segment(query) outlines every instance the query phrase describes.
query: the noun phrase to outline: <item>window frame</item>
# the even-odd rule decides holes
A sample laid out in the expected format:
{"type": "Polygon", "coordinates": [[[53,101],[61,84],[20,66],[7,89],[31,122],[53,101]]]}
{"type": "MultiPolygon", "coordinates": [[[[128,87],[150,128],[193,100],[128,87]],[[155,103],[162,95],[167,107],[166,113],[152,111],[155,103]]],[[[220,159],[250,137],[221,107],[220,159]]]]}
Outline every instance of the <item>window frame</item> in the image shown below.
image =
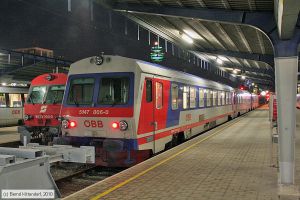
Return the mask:
{"type": "Polygon", "coordinates": [[[201,108],[205,107],[205,102],[206,94],[205,96],[206,92],[206,89],[202,88],[199,88],[198,90],[199,96],[198,94],[199,97],[198,102],[199,100],[198,104],[199,108],[201,108]],[[203,94],[203,98],[201,98],[201,92],[203,94]]]}
{"type": "Polygon", "coordinates": [[[189,108],[196,108],[197,106],[197,100],[196,102],[197,96],[196,87],[190,86],[189,89],[189,108]],[[194,97],[192,98],[192,91],[192,89],[194,94],[193,95],[194,97]],[[193,98],[193,103],[192,105],[192,100],[193,98]]]}
{"type": "Polygon", "coordinates": [[[171,86],[171,109],[173,110],[177,110],[179,107],[178,98],[179,100],[179,88],[178,84],[174,83],[172,83],[171,86]],[[173,100],[174,94],[173,96],[174,89],[173,91],[174,86],[177,88],[176,93],[175,97],[176,95],[175,101],[176,99],[176,104],[175,102],[176,107],[174,107],[173,102],[174,98],[173,100]]]}
{"type": "Polygon", "coordinates": [[[163,108],[163,90],[164,86],[163,88],[163,83],[158,81],[155,81],[155,108],[159,110],[163,108]],[[161,85],[161,91],[160,89],[161,95],[160,95],[161,97],[160,99],[161,103],[159,108],[158,105],[159,105],[158,102],[159,98],[158,97],[158,93],[157,86],[160,85],[161,85]]]}

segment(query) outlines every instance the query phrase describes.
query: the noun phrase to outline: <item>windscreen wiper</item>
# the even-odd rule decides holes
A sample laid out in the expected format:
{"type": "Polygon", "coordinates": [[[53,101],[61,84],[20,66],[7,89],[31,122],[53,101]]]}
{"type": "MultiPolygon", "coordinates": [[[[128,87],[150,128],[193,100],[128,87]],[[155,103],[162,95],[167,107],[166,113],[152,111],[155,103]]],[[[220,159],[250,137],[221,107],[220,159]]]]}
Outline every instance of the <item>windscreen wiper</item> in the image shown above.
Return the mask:
{"type": "Polygon", "coordinates": [[[32,98],[32,94],[30,94],[29,97],[30,100],[33,105],[35,105],[35,104],[32,98]]]}

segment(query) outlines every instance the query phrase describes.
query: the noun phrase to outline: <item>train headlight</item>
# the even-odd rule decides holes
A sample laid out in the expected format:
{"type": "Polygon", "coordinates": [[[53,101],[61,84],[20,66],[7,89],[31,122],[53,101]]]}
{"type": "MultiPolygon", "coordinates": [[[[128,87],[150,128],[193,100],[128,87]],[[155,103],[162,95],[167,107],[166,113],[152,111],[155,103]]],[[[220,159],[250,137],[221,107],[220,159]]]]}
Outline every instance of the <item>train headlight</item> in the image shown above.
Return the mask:
{"type": "Polygon", "coordinates": [[[33,119],[33,116],[25,114],[24,116],[24,120],[27,121],[33,119]]]}
{"type": "Polygon", "coordinates": [[[70,128],[69,127],[69,121],[65,119],[66,120],[62,120],[62,124],[61,122],[63,128],[66,129],[70,128]]]}
{"type": "Polygon", "coordinates": [[[123,120],[119,122],[119,127],[121,131],[124,131],[128,129],[128,123],[125,121],[123,120]]]}

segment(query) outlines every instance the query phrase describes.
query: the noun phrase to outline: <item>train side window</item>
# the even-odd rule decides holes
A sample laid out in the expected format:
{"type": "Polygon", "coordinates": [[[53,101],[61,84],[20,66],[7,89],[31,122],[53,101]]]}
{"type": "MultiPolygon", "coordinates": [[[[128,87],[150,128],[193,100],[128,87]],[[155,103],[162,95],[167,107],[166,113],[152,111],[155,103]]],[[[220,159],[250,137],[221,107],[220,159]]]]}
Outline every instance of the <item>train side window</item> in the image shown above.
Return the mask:
{"type": "Polygon", "coordinates": [[[178,86],[177,84],[173,84],[172,82],[171,96],[172,94],[172,110],[174,110],[178,109],[178,86]]]}
{"type": "Polygon", "coordinates": [[[195,87],[190,87],[190,108],[195,108],[196,106],[196,91],[195,87]]]}
{"type": "Polygon", "coordinates": [[[183,109],[188,109],[189,107],[189,87],[188,86],[184,86],[183,89],[183,109]]]}
{"type": "Polygon", "coordinates": [[[213,106],[216,106],[217,104],[217,91],[213,91],[213,97],[212,98],[213,106]]]}
{"type": "Polygon", "coordinates": [[[9,94],[9,107],[22,107],[22,101],[21,94],[9,94]]]}
{"type": "Polygon", "coordinates": [[[208,107],[212,106],[212,90],[207,90],[207,105],[208,107]]]}
{"type": "Polygon", "coordinates": [[[0,107],[6,107],[6,103],[5,94],[4,93],[0,93],[0,107]]]}
{"type": "Polygon", "coordinates": [[[199,92],[199,107],[204,107],[204,89],[201,89],[200,87],[199,92]]]}
{"type": "Polygon", "coordinates": [[[159,82],[156,82],[156,109],[161,109],[163,106],[163,84],[159,82]]]}
{"type": "Polygon", "coordinates": [[[222,104],[221,100],[222,102],[222,98],[221,91],[218,91],[218,98],[217,96],[218,100],[218,105],[221,106],[222,104]]]}
{"type": "Polygon", "coordinates": [[[229,103],[229,97],[230,93],[228,92],[226,92],[226,105],[230,104],[229,103]]]}
{"type": "Polygon", "coordinates": [[[221,99],[222,97],[221,101],[222,105],[225,105],[225,92],[223,90],[221,93],[221,99]]]}
{"type": "Polygon", "coordinates": [[[146,101],[148,102],[152,102],[152,80],[148,79],[146,81],[146,101]]]}

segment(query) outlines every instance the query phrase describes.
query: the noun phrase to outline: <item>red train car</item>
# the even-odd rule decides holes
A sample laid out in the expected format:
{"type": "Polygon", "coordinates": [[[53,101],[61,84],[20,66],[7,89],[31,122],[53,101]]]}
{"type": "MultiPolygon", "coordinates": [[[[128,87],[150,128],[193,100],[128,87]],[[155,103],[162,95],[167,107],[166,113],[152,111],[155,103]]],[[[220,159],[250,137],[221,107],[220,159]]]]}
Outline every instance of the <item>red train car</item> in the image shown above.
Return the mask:
{"type": "Polygon", "coordinates": [[[24,107],[24,120],[25,126],[19,129],[19,131],[21,134],[21,142],[25,135],[30,136],[31,139],[41,139],[42,143],[46,143],[51,142],[53,138],[59,134],[60,130],[60,123],[58,119],[62,101],[66,83],[67,79],[67,75],[62,73],[52,73],[50,74],[44,74],[37,77],[32,80],[28,95],[24,107]]]}

